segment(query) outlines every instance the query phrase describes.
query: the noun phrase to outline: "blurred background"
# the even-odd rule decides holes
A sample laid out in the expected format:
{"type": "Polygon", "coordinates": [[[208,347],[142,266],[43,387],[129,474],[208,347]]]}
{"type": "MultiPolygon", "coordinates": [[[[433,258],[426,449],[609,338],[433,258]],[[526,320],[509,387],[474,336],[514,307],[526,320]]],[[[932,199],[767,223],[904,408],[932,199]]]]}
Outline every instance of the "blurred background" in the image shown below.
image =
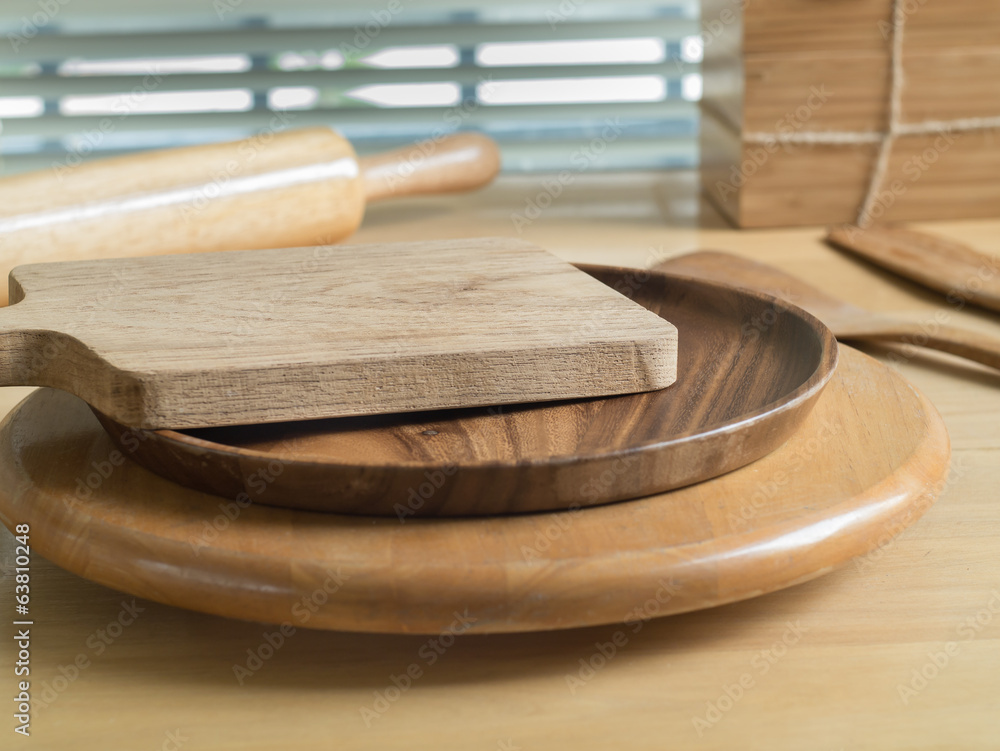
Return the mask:
{"type": "Polygon", "coordinates": [[[134,151],[244,138],[265,130],[331,125],[351,140],[362,154],[449,132],[475,129],[494,137],[502,147],[505,173],[569,170],[592,139],[615,127],[614,146],[586,156],[589,170],[689,168],[697,165],[697,102],[701,97],[699,14],[698,0],[606,3],[581,0],[499,3],[470,0],[377,0],[373,2],[324,2],[320,0],[178,0],[141,3],[119,0],[5,0],[0,17],[0,103],[2,175],[134,151]]]}

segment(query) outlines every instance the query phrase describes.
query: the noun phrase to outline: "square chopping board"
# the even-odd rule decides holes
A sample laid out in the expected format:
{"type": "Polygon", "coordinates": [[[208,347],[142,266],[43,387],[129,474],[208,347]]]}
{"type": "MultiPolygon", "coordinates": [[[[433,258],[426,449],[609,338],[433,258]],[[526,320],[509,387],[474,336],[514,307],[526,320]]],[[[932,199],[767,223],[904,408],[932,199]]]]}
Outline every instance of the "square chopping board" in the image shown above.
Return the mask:
{"type": "Polygon", "coordinates": [[[8,357],[0,372],[7,385],[44,385],[71,391],[121,423],[146,428],[183,428],[580,398],[647,391],[669,386],[676,377],[677,333],[673,325],[548,252],[517,239],[477,238],[460,240],[244,251],[27,265],[11,272],[11,306],[0,313],[8,357]]]}

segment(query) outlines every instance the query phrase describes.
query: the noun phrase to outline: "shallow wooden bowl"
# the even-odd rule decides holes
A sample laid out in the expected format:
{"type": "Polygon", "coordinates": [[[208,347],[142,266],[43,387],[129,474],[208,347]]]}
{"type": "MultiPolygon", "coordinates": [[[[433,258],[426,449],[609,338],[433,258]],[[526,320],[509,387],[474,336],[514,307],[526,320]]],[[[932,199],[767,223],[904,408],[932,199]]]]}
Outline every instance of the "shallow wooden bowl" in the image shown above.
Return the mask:
{"type": "MultiPolygon", "coordinates": [[[[835,370],[838,350],[833,335],[816,319],[792,305],[767,296],[714,283],[634,269],[583,266],[586,271],[675,324],[679,331],[678,381],[669,388],[648,393],[592,400],[183,431],[135,431],[98,416],[123,453],[151,470],[184,486],[249,503],[356,514],[408,517],[500,514],[584,507],[648,495],[706,480],[758,460],[785,442],[800,425],[835,370]]],[[[581,322],[581,326],[601,326],[596,320],[581,322]]]]}

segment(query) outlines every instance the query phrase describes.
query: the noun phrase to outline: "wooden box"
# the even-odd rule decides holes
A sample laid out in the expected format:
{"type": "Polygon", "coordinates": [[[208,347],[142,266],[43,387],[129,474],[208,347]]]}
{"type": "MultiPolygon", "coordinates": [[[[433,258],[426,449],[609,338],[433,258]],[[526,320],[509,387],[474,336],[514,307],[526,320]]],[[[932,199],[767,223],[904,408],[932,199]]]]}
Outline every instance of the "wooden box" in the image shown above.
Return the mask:
{"type": "Polygon", "coordinates": [[[951,0],[704,0],[702,26],[705,53],[701,137],[702,185],[709,197],[731,221],[742,227],[757,227],[1000,216],[1000,3],[951,0]]]}

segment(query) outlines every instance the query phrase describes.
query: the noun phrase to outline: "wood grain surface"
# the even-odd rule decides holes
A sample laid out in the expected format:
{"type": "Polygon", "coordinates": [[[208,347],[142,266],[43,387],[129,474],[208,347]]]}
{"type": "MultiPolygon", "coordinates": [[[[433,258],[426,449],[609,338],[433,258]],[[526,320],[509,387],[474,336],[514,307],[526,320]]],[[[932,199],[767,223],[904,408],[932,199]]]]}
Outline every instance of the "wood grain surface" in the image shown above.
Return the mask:
{"type": "MultiPolygon", "coordinates": [[[[385,154],[358,159],[350,143],[331,129],[322,127],[277,132],[268,130],[241,141],[162,150],[93,161],[0,179],[0,272],[5,277],[13,267],[27,263],[177,253],[323,245],[341,240],[357,230],[368,202],[419,193],[469,190],[487,184],[499,171],[499,155],[495,143],[485,136],[471,133],[437,139],[385,154]]],[[[7,304],[7,289],[1,288],[0,304],[7,304]]]]}
{"type": "Polygon", "coordinates": [[[838,338],[854,341],[889,342],[938,350],[974,361],[1000,370],[1000,337],[949,325],[946,320],[915,323],[875,314],[858,306],[845,303],[786,273],[761,263],[722,252],[701,251],[672,258],[659,264],[659,268],[674,273],[685,274],[730,284],[741,285],[790,301],[808,311],[825,323],[838,338]]]}
{"type": "Polygon", "coordinates": [[[475,515],[560,509],[598,504],[657,493],[716,476],[756,460],[786,441],[806,416],[836,367],[837,345],[828,329],[795,307],[726,286],[632,269],[586,266],[584,270],[678,327],[683,351],[676,384],[667,389],[605,399],[405,415],[392,415],[185,431],[135,431],[97,414],[122,451],[144,466],[187,487],[232,498],[285,507],[401,517],[475,515]]]}
{"type": "Polygon", "coordinates": [[[930,506],[946,479],[949,455],[948,433],[933,407],[897,374],[858,352],[844,350],[838,371],[805,424],[780,450],[741,470],[667,494],[577,511],[471,519],[403,520],[312,513],[223,500],[183,488],[140,469],[115,448],[85,404],[67,393],[47,389],[31,395],[0,429],[0,484],[0,519],[11,529],[18,521],[29,524],[36,551],[70,570],[133,595],[206,612],[276,624],[292,620],[294,605],[335,579],[337,589],[313,612],[308,627],[393,633],[438,634],[463,613],[463,631],[490,633],[580,627],[621,621],[635,603],[662,596],[656,615],[678,613],[752,597],[818,576],[879,545],[887,524],[903,530],[930,506]],[[49,448],[61,446],[59,462],[54,462],[49,448]]]}
{"type": "Polygon", "coordinates": [[[967,302],[1000,312],[1000,258],[988,256],[966,245],[945,237],[898,226],[880,226],[864,229],[854,226],[839,226],[830,229],[827,238],[834,246],[850,252],[888,270],[946,295],[949,302],[956,304],[967,302]]]}
{"type": "Polygon", "coordinates": [[[358,246],[332,246],[29,265],[11,273],[11,299],[18,303],[0,311],[5,356],[0,364],[0,384],[52,386],[70,391],[119,422],[133,427],[197,427],[576,398],[638,392],[670,386],[676,375],[676,330],[671,324],[545,251],[520,240],[479,238],[461,241],[358,246]]]}
{"type": "Polygon", "coordinates": [[[899,0],[845,0],[817,5],[800,0],[702,0],[702,26],[711,29],[712,43],[704,46],[700,147],[703,187],[720,211],[741,228],[778,227],[857,222],[877,167],[881,179],[866,209],[865,222],[921,222],[930,219],[991,218],[1000,214],[1000,183],[992,177],[1000,170],[996,120],[1000,112],[1000,50],[994,42],[1000,28],[1000,14],[995,5],[968,0],[951,3],[899,0]],[[896,132],[880,164],[881,136],[889,131],[890,116],[896,117],[896,132]],[[894,32],[894,12],[899,9],[900,30],[894,32]]]}
{"type": "MultiPolygon", "coordinates": [[[[131,598],[60,568],[36,552],[31,557],[33,735],[18,746],[45,751],[171,750],[179,736],[183,751],[328,751],[333,746],[354,751],[532,751],[569,748],[580,751],[683,749],[693,751],[882,751],[886,749],[995,751],[1000,667],[1000,567],[1000,462],[1000,375],[979,365],[928,349],[861,345],[917,386],[941,412],[952,439],[952,469],[945,491],[919,521],[887,543],[818,579],[738,603],[626,625],[623,618],[645,613],[646,594],[613,624],[579,629],[462,638],[371,634],[313,630],[296,618],[290,638],[258,622],[220,618],[137,598],[138,617],[130,621],[131,598]],[[398,696],[396,682],[413,666],[419,676],[398,696]],[[86,665],[69,681],[76,658],[86,665]]],[[[919,325],[939,319],[986,334],[1000,334],[995,315],[975,307],[953,308],[944,298],[829,248],[823,226],[775,231],[735,231],[698,198],[697,175],[689,171],[620,173],[579,172],[549,208],[523,228],[523,237],[574,262],[644,267],[696,248],[719,248],[772,265],[857,305],[919,325]]],[[[355,239],[357,243],[515,234],[511,222],[555,175],[505,175],[483,192],[409,199],[372,205],[355,239]]],[[[14,537],[0,528],[0,665],[6,666],[0,685],[14,697],[14,537]]],[[[1000,220],[918,224],[918,229],[953,237],[986,253],[1000,254],[1000,220]]],[[[0,410],[6,412],[31,390],[0,388],[0,410]]],[[[814,3],[802,3],[804,23],[818,11],[814,3]]],[[[62,447],[51,444],[48,455],[58,459],[62,447]]]]}
{"type": "MultiPolygon", "coordinates": [[[[851,0],[847,2],[817,6],[801,0],[757,0],[744,18],[745,50],[751,54],[777,54],[805,57],[818,51],[854,54],[866,52],[887,51],[890,44],[886,29],[892,18],[892,3],[888,0],[851,0]]],[[[920,6],[921,13],[907,12],[906,31],[908,47],[920,51],[947,50],[957,47],[987,48],[1000,32],[1000,8],[973,0],[953,0],[947,4],[925,3],[920,6]]],[[[743,7],[729,1],[730,8],[743,7]]]]}

